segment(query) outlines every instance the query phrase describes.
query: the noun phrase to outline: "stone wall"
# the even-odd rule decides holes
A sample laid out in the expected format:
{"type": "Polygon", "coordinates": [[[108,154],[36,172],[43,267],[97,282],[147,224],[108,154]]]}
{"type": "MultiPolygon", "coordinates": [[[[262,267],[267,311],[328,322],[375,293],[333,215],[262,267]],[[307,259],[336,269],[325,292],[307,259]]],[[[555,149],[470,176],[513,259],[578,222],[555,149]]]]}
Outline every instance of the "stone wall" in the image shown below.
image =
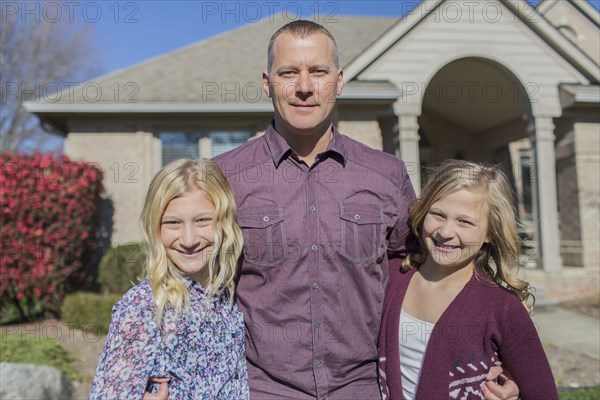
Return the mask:
{"type": "Polygon", "coordinates": [[[100,132],[70,133],[65,143],[65,154],[73,159],[97,163],[104,172],[105,198],[103,209],[104,223],[110,227],[108,234],[113,245],[134,241],[140,241],[139,220],[146,192],[152,178],[160,167],[161,159],[160,155],[161,149],[160,141],[150,133],[138,131],[139,132],[100,132]]]}

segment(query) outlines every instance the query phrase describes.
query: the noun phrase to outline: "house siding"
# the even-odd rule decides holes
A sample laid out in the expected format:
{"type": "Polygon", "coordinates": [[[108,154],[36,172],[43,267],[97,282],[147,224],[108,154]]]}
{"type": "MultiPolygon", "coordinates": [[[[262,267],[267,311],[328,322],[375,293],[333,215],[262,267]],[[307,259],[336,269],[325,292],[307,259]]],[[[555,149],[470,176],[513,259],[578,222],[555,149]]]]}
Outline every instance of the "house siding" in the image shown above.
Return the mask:
{"type": "MultiPolygon", "coordinates": [[[[481,57],[496,61],[514,73],[528,90],[537,113],[548,115],[560,115],[557,87],[560,82],[587,83],[587,80],[528,27],[523,21],[516,19],[513,13],[497,1],[479,2],[472,10],[473,20],[469,21],[469,2],[450,2],[461,9],[462,18],[454,23],[452,19],[447,18],[430,15],[375,61],[359,75],[357,79],[388,79],[401,88],[408,82],[416,82],[424,88],[437,71],[451,61],[465,57],[481,57]],[[484,10],[491,2],[501,11],[498,21],[483,17],[484,10]]],[[[414,96],[405,105],[420,114],[419,96],[414,96]]]]}

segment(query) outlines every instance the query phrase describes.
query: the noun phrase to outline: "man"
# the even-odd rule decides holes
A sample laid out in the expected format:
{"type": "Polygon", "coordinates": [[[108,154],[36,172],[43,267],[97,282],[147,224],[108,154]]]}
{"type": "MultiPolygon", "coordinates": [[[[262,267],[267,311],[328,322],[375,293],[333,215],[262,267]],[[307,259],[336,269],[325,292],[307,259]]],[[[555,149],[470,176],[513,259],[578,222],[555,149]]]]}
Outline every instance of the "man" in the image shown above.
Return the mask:
{"type": "Polygon", "coordinates": [[[243,231],[245,241],[238,288],[238,303],[245,317],[249,379],[252,399],[379,399],[380,394],[377,382],[377,343],[384,291],[388,276],[388,257],[401,257],[407,248],[408,208],[415,196],[403,162],[392,156],[369,148],[339,133],[332,123],[335,100],[343,88],[343,72],[339,65],[335,40],[324,27],[308,21],[294,21],[277,30],[269,44],[267,69],[263,74],[263,86],[274,105],[274,119],[264,135],[216,158],[233,188],[238,206],[238,221],[243,231]]]}
{"type": "Polygon", "coordinates": [[[238,303],[245,316],[247,331],[247,356],[252,399],[279,399],[283,398],[376,399],[379,395],[377,380],[377,338],[388,267],[388,254],[398,257],[405,251],[407,210],[415,195],[403,163],[393,156],[371,149],[340,134],[331,123],[336,96],[340,95],[343,87],[343,73],[339,66],[335,43],[329,32],[319,25],[306,21],[295,21],[277,31],[269,44],[268,68],[263,74],[263,86],[275,109],[274,120],[263,137],[249,142],[215,159],[232,185],[238,207],[238,221],[244,233],[245,247],[238,290],[238,303]]]}

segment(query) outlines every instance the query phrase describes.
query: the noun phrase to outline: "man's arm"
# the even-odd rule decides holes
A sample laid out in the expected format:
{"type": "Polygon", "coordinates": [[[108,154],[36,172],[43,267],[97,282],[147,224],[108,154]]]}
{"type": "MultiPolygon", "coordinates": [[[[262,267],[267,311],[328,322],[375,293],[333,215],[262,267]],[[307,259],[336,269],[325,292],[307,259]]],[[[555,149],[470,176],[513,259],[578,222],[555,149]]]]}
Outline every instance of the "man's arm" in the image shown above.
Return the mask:
{"type": "Polygon", "coordinates": [[[152,377],[151,381],[159,384],[159,390],[155,393],[145,392],[142,400],[168,400],[168,386],[169,378],[160,378],[152,377]]]}
{"type": "Polygon", "coordinates": [[[409,224],[409,210],[416,198],[414,189],[404,163],[398,162],[398,174],[400,182],[398,197],[398,215],[396,224],[389,236],[388,249],[388,256],[390,259],[397,258],[404,258],[408,252],[413,252],[418,251],[418,243],[411,232],[409,224]]]}

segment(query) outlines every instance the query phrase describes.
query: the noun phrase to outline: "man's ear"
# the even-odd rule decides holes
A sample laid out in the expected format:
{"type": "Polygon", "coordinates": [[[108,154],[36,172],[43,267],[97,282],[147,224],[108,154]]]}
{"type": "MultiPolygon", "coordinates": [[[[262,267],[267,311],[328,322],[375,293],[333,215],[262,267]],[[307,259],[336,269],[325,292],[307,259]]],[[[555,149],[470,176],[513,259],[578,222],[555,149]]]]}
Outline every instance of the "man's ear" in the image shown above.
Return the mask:
{"type": "Polygon", "coordinates": [[[269,81],[269,76],[267,71],[266,70],[262,72],[263,85],[263,89],[268,98],[271,98],[270,88],[269,81]]]}
{"type": "Polygon", "coordinates": [[[343,69],[340,68],[338,71],[337,82],[337,96],[339,96],[342,94],[343,86],[344,86],[343,69]]]}

